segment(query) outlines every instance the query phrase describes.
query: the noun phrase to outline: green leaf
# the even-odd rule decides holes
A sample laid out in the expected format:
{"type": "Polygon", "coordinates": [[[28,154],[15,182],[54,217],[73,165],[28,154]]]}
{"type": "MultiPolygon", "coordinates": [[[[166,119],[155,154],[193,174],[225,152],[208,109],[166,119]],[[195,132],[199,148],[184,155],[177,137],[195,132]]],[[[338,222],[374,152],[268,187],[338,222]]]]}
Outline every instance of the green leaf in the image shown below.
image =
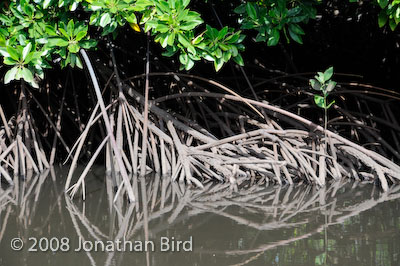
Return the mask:
{"type": "Polygon", "coordinates": [[[190,43],[183,34],[179,33],[178,34],[178,40],[183,46],[187,48],[188,47],[191,45],[190,43]]]}
{"type": "Polygon", "coordinates": [[[330,80],[331,76],[332,78],[333,72],[333,67],[329,67],[323,74],[324,80],[325,82],[329,80],[330,80]]]}
{"type": "Polygon", "coordinates": [[[246,7],[246,11],[250,18],[255,19],[257,18],[257,14],[256,10],[254,6],[254,3],[250,2],[247,2],[246,7]]]}
{"type": "Polygon", "coordinates": [[[172,32],[168,37],[168,42],[167,42],[169,46],[173,46],[173,45],[175,41],[175,32],[172,32]]]}
{"type": "Polygon", "coordinates": [[[46,9],[49,5],[52,0],[44,0],[43,4],[43,8],[46,9]]]}
{"type": "Polygon", "coordinates": [[[15,76],[15,80],[20,80],[22,77],[22,70],[19,66],[17,72],[15,76]]]}
{"type": "Polygon", "coordinates": [[[267,44],[269,46],[274,46],[278,44],[280,37],[279,29],[278,31],[275,27],[272,31],[271,35],[268,39],[267,44]]]}
{"type": "Polygon", "coordinates": [[[51,47],[58,46],[63,47],[68,46],[69,42],[61,38],[49,38],[48,41],[48,45],[51,47]]]}
{"type": "Polygon", "coordinates": [[[30,17],[34,16],[33,15],[33,6],[32,6],[27,3],[24,5],[22,5],[23,10],[27,16],[28,15],[30,17]]]}
{"type": "Polygon", "coordinates": [[[379,27],[383,27],[386,23],[388,19],[388,17],[385,11],[386,10],[381,10],[378,17],[378,23],[379,27]]]}
{"type": "Polygon", "coordinates": [[[97,41],[95,40],[89,40],[81,42],[80,43],[81,48],[85,49],[89,49],[95,47],[97,45],[97,41]]]}
{"type": "Polygon", "coordinates": [[[32,73],[29,69],[24,67],[23,69],[22,67],[21,73],[22,77],[25,81],[29,83],[33,81],[33,75],[32,73]]]}
{"type": "Polygon", "coordinates": [[[10,57],[10,55],[7,51],[6,48],[2,47],[0,47],[0,54],[4,57],[10,57]]]}
{"type": "Polygon", "coordinates": [[[73,37],[74,27],[74,21],[71,19],[68,23],[67,28],[67,32],[69,37],[73,37]]]}
{"type": "Polygon", "coordinates": [[[18,66],[13,67],[12,69],[8,70],[6,74],[4,79],[4,83],[7,84],[11,81],[15,79],[16,74],[18,70],[18,66]]]}
{"type": "Polygon", "coordinates": [[[69,36],[66,30],[65,29],[60,27],[59,29],[58,27],[59,32],[66,38],[67,38],[68,40],[69,36]]]}
{"type": "Polygon", "coordinates": [[[160,38],[160,42],[162,47],[165,48],[167,46],[168,42],[168,37],[170,36],[166,35],[164,37],[160,38]]]}
{"type": "Polygon", "coordinates": [[[236,62],[238,65],[243,66],[244,66],[244,61],[241,55],[239,53],[237,56],[233,58],[234,62],[236,62]]]}
{"type": "Polygon", "coordinates": [[[73,69],[75,66],[77,56],[74,54],[69,53],[71,54],[69,54],[70,60],[70,65],[73,69]]]}
{"type": "Polygon", "coordinates": [[[383,10],[387,5],[388,5],[389,1],[390,0],[377,0],[378,3],[383,10]]]}
{"type": "Polygon", "coordinates": [[[228,51],[229,52],[225,52],[223,55],[223,58],[224,62],[227,62],[231,59],[232,53],[228,51]]]}
{"type": "Polygon", "coordinates": [[[20,55],[17,49],[14,48],[10,46],[9,47],[8,45],[6,49],[11,58],[17,61],[19,60],[20,56],[20,55]]]}
{"type": "Polygon", "coordinates": [[[169,4],[167,2],[163,0],[158,0],[160,1],[154,1],[156,2],[156,6],[162,11],[166,13],[171,13],[171,9],[169,8],[169,4]]]}
{"type": "Polygon", "coordinates": [[[242,4],[240,5],[234,9],[234,12],[238,14],[242,14],[246,12],[246,5],[244,4],[242,4]]]}
{"type": "Polygon", "coordinates": [[[190,44],[187,48],[187,49],[191,54],[196,55],[196,49],[191,45],[190,44]]]}
{"type": "Polygon", "coordinates": [[[228,28],[227,26],[225,27],[220,31],[218,35],[218,39],[224,39],[226,35],[228,32],[228,28]]]}
{"type": "Polygon", "coordinates": [[[26,60],[25,59],[30,52],[32,47],[32,44],[30,43],[28,43],[27,46],[24,47],[22,54],[22,60],[26,60]]]}
{"type": "Polygon", "coordinates": [[[311,87],[315,90],[319,90],[317,91],[321,90],[321,84],[318,80],[312,79],[310,79],[310,83],[311,87]]]}
{"type": "Polygon", "coordinates": [[[182,7],[185,8],[189,5],[190,1],[191,0],[182,0],[182,7]]]}
{"type": "Polygon", "coordinates": [[[208,61],[214,62],[215,60],[215,58],[208,54],[206,54],[202,55],[203,58],[208,61]]]}
{"type": "Polygon", "coordinates": [[[182,65],[186,65],[189,59],[188,60],[188,55],[186,54],[181,54],[179,57],[180,62],[182,65]]]}
{"type": "Polygon", "coordinates": [[[299,35],[303,35],[305,34],[302,28],[297,24],[290,24],[289,26],[289,30],[290,30],[295,33],[299,35]]]}
{"type": "Polygon", "coordinates": [[[104,13],[101,17],[100,22],[100,26],[104,28],[106,26],[111,22],[111,17],[109,13],[104,13]]]}
{"type": "Polygon", "coordinates": [[[68,46],[69,42],[65,40],[60,38],[59,40],[58,38],[57,45],[58,46],[63,47],[68,46]]]}
{"type": "Polygon", "coordinates": [[[289,28],[289,34],[291,38],[295,41],[300,44],[304,44],[303,43],[301,36],[293,31],[292,31],[290,27],[289,28]]]}
{"type": "Polygon", "coordinates": [[[183,23],[178,27],[182,30],[186,31],[194,29],[195,27],[203,23],[201,22],[203,21],[199,21],[193,20],[192,21],[188,21],[184,23],[183,23]]]}
{"type": "Polygon", "coordinates": [[[322,84],[326,83],[325,82],[324,75],[325,74],[321,72],[317,72],[318,75],[315,76],[316,81],[317,80],[322,84]]]}
{"type": "Polygon", "coordinates": [[[82,39],[87,35],[87,31],[80,31],[77,35],[76,37],[76,41],[80,41],[82,39]]]}
{"type": "Polygon", "coordinates": [[[56,30],[53,26],[49,25],[46,25],[45,27],[45,31],[48,35],[53,36],[57,35],[56,30]]]}
{"type": "Polygon", "coordinates": [[[336,86],[337,83],[334,81],[330,80],[328,83],[328,85],[326,89],[327,92],[331,92],[336,86]]]}
{"type": "Polygon", "coordinates": [[[72,44],[68,46],[68,50],[72,53],[78,53],[80,49],[80,46],[77,44],[72,44]]]}
{"type": "Polygon", "coordinates": [[[194,61],[190,59],[188,59],[187,64],[185,66],[185,70],[187,70],[187,71],[191,69],[194,65],[194,61]]]}
{"type": "Polygon", "coordinates": [[[79,56],[77,56],[76,59],[76,66],[81,69],[83,69],[82,61],[81,60],[79,56]]]}
{"type": "Polygon", "coordinates": [[[76,2],[74,1],[70,7],[70,11],[72,12],[75,11],[78,6],[78,2],[76,2]]]}
{"type": "Polygon", "coordinates": [[[30,52],[26,57],[24,60],[24,64],[28,64],[33,60],[35,56],[35,52],[30,52]]]}
{"type": "Polygon", "coordinates": [[[324,97],[319,95],[314,95],[314,101],[318,107],[325,109],[326,106],[325,103],[324,97]]]}
{"type": "Polygon", "coordinates": [[[216,71],[218,72],[222,67],[224,63],[223,59],[221,58],[217,58],[214,62],[214,66],[216,71]]]}
{"type": "Polygon", "coordinates": [[[137,24],[137,19],[135,14],[133,13],[131,14],[130,14],[125,17],[126,21],[128,21],[128,22],[133,24],[137,24]]]}
{"type": "Polygon", "coordinates": [[[393,31],[395,31],[396,28],[398,24],[394,21],[396,20],[390,19],[389,22],[390,29],[393,31]]]}
{"type": "Polygon", "coordinates": [[[5,65],[16,65],[18,62],[10,57],[5,57],[3,61],[5,65]]]}

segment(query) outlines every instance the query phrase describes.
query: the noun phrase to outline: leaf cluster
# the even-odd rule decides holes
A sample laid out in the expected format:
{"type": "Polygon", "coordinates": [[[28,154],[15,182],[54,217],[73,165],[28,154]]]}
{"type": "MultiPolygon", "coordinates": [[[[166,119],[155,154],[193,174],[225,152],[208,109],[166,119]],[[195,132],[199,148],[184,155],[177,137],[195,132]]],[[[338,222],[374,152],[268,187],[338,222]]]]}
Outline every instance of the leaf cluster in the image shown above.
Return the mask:
{"type": "Polygon", "coordinates": [[[314,78],[309,80],[311,86],[314,90],[319,91],[323,94],[321,95],[315,94],[314,97],[314,101],[318,107],[322,108],[326,110],[330,108],[335,102],[336,101],[332,101],[332,102],[328,104],[327,102],[327,98],[332,90],[335,88],[337,84],[335,81],[331,80],[331,78],[333,74],[333,67],[329,67],[325,72],[317,72],[317,76],[316,74],[314,78]]]}
{"type": "Polygon", "coordinates": [[[278,44],[282,35],[283,35],[288,43],[292,40],[298,43],[303,44],[302,37],[305,33],[300,24],[303,23],[308,23],[309,20],[315,18],[317,13],[316,6],[319,2],[311,0],[300,1],[284,0],[262,0],[264,1],[247,2],[237,7],[234,11],[240,15],[239,23],[242,29],[248,30],[253,29],[257,31],[257,35],[255,39],[258,42],[267,42],[267,46],[274,46],[278,44]]]}
{"type": "Polygon", "coordinates": [[[23,79],[34,87],[38,87],[38,80],[43,78],[43,69],[52,67],[52,63],[60,63],[61,67],[69,66],[82,68],[82,62],[79,56],[80,49],[90,49],[96,47],[98,41],[102,40],[102,36],[111,35],[115,38],[119,30],[128,24],[137,31],[149,32],[160,45],[166,50],[164,55],[171,56],[177,53],[183,69],[190,70],[194,65],[195,61],[206,59],[213,62],[217,71],[232,58],[237,63],[243,65],[243,60],[239,52],[244,50],[243,42],[244,36],[239,32],[227,27],[219,30],[206,25],[201,33],[198,29],[204,22],[201,18],[200,14],[187,8],[191,0],[42,0],[9,0],[0,2],[0,50],[4,63],[11,67],[6,74],[5,82],[23,79]]]}

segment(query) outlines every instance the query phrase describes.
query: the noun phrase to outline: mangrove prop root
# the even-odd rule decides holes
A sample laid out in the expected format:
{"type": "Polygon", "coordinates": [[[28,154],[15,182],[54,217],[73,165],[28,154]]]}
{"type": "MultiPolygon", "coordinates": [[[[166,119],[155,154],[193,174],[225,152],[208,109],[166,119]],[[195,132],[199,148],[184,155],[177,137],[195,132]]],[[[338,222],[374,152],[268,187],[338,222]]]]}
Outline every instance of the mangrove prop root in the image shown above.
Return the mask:
{"type": "Polygon", "coordinates": [[[0,130],[0,174],[8,183],[12,185],[21,178],[26,180],[33,172],[38,173],[50,167],[49,159],[48,161],[42,145],[41,138],[32,115],[30,111],[29,100],[32,96],[25,86],[24,82],[21,82],[19,94],[19,106],[16,118],[7,119],[2,107],[0,106],[1,127],[0,130]],[[14,173],[14,179],[10,177],[10,173],[14,173]]]}
{"type": "MultiPolygon", "coordinates": [[[[146,173],[150,170],[168,175],[172,181],[180,181],[202,188],[207,181],[217,180],[233,185],[243,178],[251,179],[259,184],[272,182],[278,184],[304,182],[322,187],[331,179],[349,178],[359,180],[378,180],[383,190],[388,191],[389,184],[400,181],[400,167],[388,159],[338,135],[302,117],[267,103],[244,98],[236,95],[202,92],[186,92],[174,95],[170,95],[148,102],[149,111],[148,122],[142,113],[138,111],[140,105],[144,106],[147,101],[134,87],[124,83],[122,97],[120,95],[116,113],[122,116],[114,131],[118,132],[122,163],[129,171],[136,174],[141,167],[146,167],[146,173]],[[167,100],[173,100],[178,98],[188,99],[195,98],[202,111],[197,115],[210,123],[213,119],[218,124],[227,122],[231,124],[230,130],[221,130],[227,137],[217,138],[208,130],[189,118],[167,112],[156,105],[167,100]],[[253,115],[244,113],[241,107],[236,114],[229,102],[238,102],[245,107],[249,105],[270,116],[265,120],[253,115]],[[221,103],[223,108],[217,115],[203,102],[204,98],[221,103]],[[302,125],[301,129],[284,129],[272,116],[295,126],[302,125]],[[149,152],[147,160],[143,160],[143,148],[139,147],[140,138],[149,152]],[[149,132],[145,138],[144,129],[146,124],[149,132]],[[125,98],[125,94],[129,95],[130,102],[125,98]],[[225,117],[224,121],[216,116],[225,117]]],[[[71,187],[71,195],[74,195],[78,187],[84,184],[84,175],[80,176],[78,183],[71,187]]],[[[126,190],[125,184],[117,182],[118,189],[113,201],[126,190]]],[[[93,124],[98,108],[96,108],[88,124],[93,124]]],[[[211,84],[220,86],[214,80],[211,84]]]]}

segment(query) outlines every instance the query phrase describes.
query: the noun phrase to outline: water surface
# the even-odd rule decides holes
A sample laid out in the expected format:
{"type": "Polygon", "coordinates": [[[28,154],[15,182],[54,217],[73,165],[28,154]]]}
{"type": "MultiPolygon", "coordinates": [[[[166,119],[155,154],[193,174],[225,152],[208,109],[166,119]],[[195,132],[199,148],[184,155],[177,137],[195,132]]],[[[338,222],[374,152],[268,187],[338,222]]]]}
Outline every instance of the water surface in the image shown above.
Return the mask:
{"type": "MultiPolygon", "coordinates": [[[[244,183],[235,188],[227,184],[208,184],[204,190],[190,189],[179,183],[170,183],[169,178],[155,176],[144,179],[132,178],[138,200],[132,205],[119,198],[114,202],[115,191],[109,178],[105,183],[102,170],[95,170],[86,180],[86,200],[82,201],[80,193],[72,200],[62,192],[66,170],[58,169],[30,179],[18,187],[0,190],[0,265],[59,266],[102,265],[160,265],[164,266],[191,265],[363,265],[400,265],[400,186],[393,187],[386,193],[382,193],[372,184],[349,181],[335,182],[322,189],[301,185],[279,187],[251,185],[244,183]],[[114,243],[114,252],[100,251],[78,251],[80,239],[92,243],[114,243]],[[118,241],[129,241],[133,243],[154,243],[154,250],[116,251],[118,241]],[[39,241],[43,237],[53,241],[53,247],[56,251],[41,251],[37,243],[37,252],[27,250],[34,244],[33,237],[39,241]],[[161,251],[161,239],[168,239],[171,247],[179,241],[185,241],[187,252],[180,246],[180,251],[161,251]],[[22,251],[12,251],[10,242],[18,236],[24,244],[22,251]],[[64,238],[68,238],[69,251],[65,252],[56,249],[55,241],[62,242],[64,238]]],[[[46,240],[42,240],[42,248],[46,249],[46,240]]]]}

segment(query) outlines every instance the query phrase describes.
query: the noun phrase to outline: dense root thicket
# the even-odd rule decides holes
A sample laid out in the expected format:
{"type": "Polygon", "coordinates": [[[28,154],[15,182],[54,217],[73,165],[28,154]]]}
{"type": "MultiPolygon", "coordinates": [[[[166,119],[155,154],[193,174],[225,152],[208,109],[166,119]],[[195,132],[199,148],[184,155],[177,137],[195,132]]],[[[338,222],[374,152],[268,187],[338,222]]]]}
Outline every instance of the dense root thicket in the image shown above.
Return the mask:
{"type": "MultiPolygon", "coordinates": [[[[149,152],[143,166],[143,148],[139,144],[143,136],[145,121],[144,115],[139,111],[145,102],[144,98],[135,87],[135,80],[142,76],[133,77],[124,83],[118,99],[108,106],[111,121],[118,121],[112,123],[118,144],[122,154],[124,165],[128,171],[136,174],[141,167],[170,176],[172,181],[177,180],[200,187],[208,180],[235,183],[238,178],[244,177],[257,182],[291,183],[302,181],[324,187],[327,180],[345,177],[357,180],[378,180],[383,190],[388,190],[388,183],[398,182],[400,178],[400,167],[381,155],[344,138],[334,132],[328,131],[306,119],[265,102],[248,99],[241,97],[228,88],[216,82],[199,77],[175,73],[151,73],[151,76],[173,76],[177,82],[182,82],[185,78],[193,89],[198,91],[190,91],[186,86],[185,91],[155,99],[149,103],[150,119],[147,126],[149,133],[146,141],[149,152]],[[174,100],[187,115],[166,111],[160,107],[168,100],[174,100]],[[196,79],[207,83],[232,94],[212,93],[196,84],[196,79]],[[209,128],[217,128],[220,132],[212,132],[209,128]],[[129,102],[124,95],[129,95],[129,102]],[[284,120],[285,127],[281,125],[284,120]],[[200,121],[206,126],[201,126],[200,121]]],[[[77,183],[73,185],[72,196],[76,193],[81,184],[84,189],[84,178],[95,156],[93,156],[88,166],[83,172],[77,183]]],[[[107,170],[118,163],[111,163],[113,156],[109,156],[110,147],[107,153],[107,170]]],[[[117,176],[118,195],[121,189],[125,189],[125,182],[119,182],[117,176]]],[[[106,144],[106,138],[94,155],[106,144]]],[[[95,120],[97,107],[91,117],[95,120]]],[[[92,125],[94,120],[90,120],[88,124],[92,125]]]]}
{"type": "MultiPolygon", "coordinates": [[[[221,83],[198,76],[168,72],[150,73],[147,66],[147,73],[122,80],[119,76],[117,64],[111,49],[113,70],[106,67],[93,68],[86,54],[82,53],[95,89],[96,101],[85,127],[79,126],[81,134],[73,147],[69,149],[60,132],[66,87],[63,94],[58,114],[52,116],[53,120],[45,116],[55,133],[48,161],[35,128],[35,123],[30,113],[25,88],[21,87],[20,106],[17,119],[6,120],[4,112],[0,108],[3,125],[1,131],[0,172],[9,184],[14,182],[8,171],[14,169],[14,176],[25,175],[28,170],[41,171],[54,163],[56,144],[60,141],[68,152],[67,161],[72,162],[64,189],[73,196],[80,190],[85,198],[85,177],[100,155],[105,154],[106,173],[113,176],[112,181],[117,190],[114,200],[125,193],[132,202],[136,199],[129,173],[144,175],[153,171],[176,181],[200,187],[208,180],[235,184],[239,178],[246,178],[255,183],[269,183],[284,184],[304,181],[322,187],[331,179],[337,180],[344,177],[359,180],[377,180],[385,192],[391,184],[400,181],[400,167],[389,158],[398,158],[398,154],[373,127],[377,123],[382,123],[390,128],[395,145],[400,132],[389,107],[385,105],[386,120],[366,113],[355,114],[350,108],[335,107],[341,116],[331,120],[329,125],[340,122],[352,127],[349,133],[339,134],[324,128],[299,115],[295,114],[295,110],[311,109],[309,105],[302,100],[284,109],[263,99],[262,95],[256,94],[262,84],[276,85],[277,78],[262,81],[253,86],[246,77],[252,99],[243,97],[221,83]],[[157,93],[148,100],[139,91],[143,86],[142,79],[145,78],[145,94],[149,92],[149,79],[156,79],[169,90],[169,95],[157,93]],[[87,154],[87,147],[98,143],[80,176],[75,179],[76,167],[82,156],[87,154]],[[370,149],[357,144],[352,139],[379,143],[370,149]],[[91,136],[98,134],[94,127],[100,124],[101,139],[96,143],[91,136]],[[99,73],[107,86],[101,91],[96,77],[99,73]],[[104,93],[109,88],[111,92],[109,101],[105,101],[104,93]],[[376,123],[368,126],[368,121],[376,123]],[[358,139],[359,134],[365,137],[358,139]]],[[[283,84],[285,89],[279,99],[284,102],[297,91],[283,84]]],[[[33,96],[29,94],[44,114],[45,110],[33,96]]]]}
{"type": "Polygon", "coordinates": [[[2,123],[2,127],[0,131],[0,172],[2,177],[10,184],[14,184],[14,180],[18,182],[18,177],[25,178],[29,172],[33,171],[37,174],[50,166],[49,161],[45,154],[41,140],[41,138],[37,133],[37,127],[29,107],[30,95],[24,83],[22,83],[19,92],[18,111],[16,116],[8,120],[2,107],[0,105],[0,114],[2,123]],[[13,173],[14,177],[9,173],[10,169],[13,173]]]}

